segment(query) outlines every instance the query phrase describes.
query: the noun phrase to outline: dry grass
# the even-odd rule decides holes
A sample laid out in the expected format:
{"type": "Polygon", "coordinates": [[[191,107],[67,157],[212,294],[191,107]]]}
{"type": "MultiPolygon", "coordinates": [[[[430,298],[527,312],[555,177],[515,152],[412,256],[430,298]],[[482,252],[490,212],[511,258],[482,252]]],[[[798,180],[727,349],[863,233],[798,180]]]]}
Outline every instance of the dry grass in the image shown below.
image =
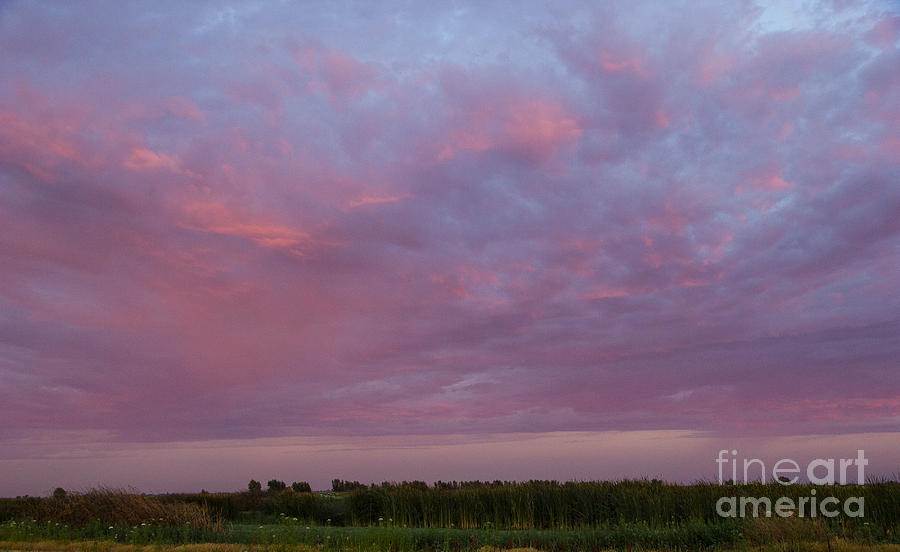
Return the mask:
{"type": "Polygon", "coordinates": [[[828,532],[822,524],[806,519],[795,517],[773,517],[769,518],[760,517],[746,520],[744,535],[748,542],[755,545],[760,545],[772,543],[801,542],[825,542],[828,538],[828,532]]]}
{"type": "Polygon", "coordinates": [[[835,540],[829,543],[825,542],[812,542],[796,543],[791,545],[781,544],[771,544],[767,546],[759,547],[757,546],[735,549],[739,551],[744,550],[756,552],[851,552],[900,552],[900,545],[896,544],[872,544],[856,543],[840,540],[835,540]]]}
{"type": "MultiPolygon", "coordinates": [[[[281,545],[253,545],[210,543],[175,545],[131,545],[102,541],[61,542],[55,541],[19,542],[0,541],[0,551],[7,552],[284,552],[285,547],[281,545]]],[[[317,550],[313,547],[299,544],[290,547],[293,551],[302,552],[313,552],[317,550]]]]}
{"type": "Polygon", "coordinates": [[[215,528],[217,523],[206,508],[196,504],[163,500],[159,497],[143,495],[118,489],[99,488],[82,493],[71,493],[64,498],[51,498],[32,500],[25,503],[22,517],[40,522],[50,521],[68,524],[74,526],[84,526],[97,521],[116,525],[120,524],[135,525],[146,523],[165,525],[188,525],[197,529],[208,529],[215,528]]]}

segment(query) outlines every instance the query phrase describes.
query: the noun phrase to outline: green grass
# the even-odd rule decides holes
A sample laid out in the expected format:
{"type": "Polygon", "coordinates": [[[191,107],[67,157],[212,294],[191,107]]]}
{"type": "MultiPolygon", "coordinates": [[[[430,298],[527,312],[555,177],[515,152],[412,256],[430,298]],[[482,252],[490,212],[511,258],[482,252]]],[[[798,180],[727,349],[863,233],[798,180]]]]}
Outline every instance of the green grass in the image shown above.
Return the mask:
{"type": "Polygon", "coordinates": [[[390,552],[475,552],[487,547],[494,549],[532,548],[552,552],[578,551],[593,552],[614,549],[706,550],[738,547],[746,545],[759,546],[779,544],[787,551],[813,543],[856,542],[873,544],[900,543],[898,539],[873,532],[867,535],[856,534],[851,538],[834,534],[820,524],[807,520],[734,520],[723,523],[683,522],[655,528],[645,524],[622,523],[604,528],[563,530],[499,530],[489,527],[477,529],[440,528],[408,528],[395,526],[343,527],[307,525],[285,517],[281,523],[260,525],[230,524],[213,531],[193,529],[188,526],[146,525],[109,525],[94,523],[81,527],[27,521],[0,523],[0,540],[14,542],[108,542],[133,545],[203,543],[238,544],[249,546],[278,546],[293,549],[301,545],[325,551],[349,551],[366,550],[390,552]]]}
{"type": "Polygon", "coordinates": [[[214,533],[202,533],[186,527],[156,526],[105,526],[98,524],[80,527],[22,522],[13,525],[7,523],[0,526],[0,540],[24,542],[47,541],[102,541],[136,545],[195,543],[207,542],[252,545],[282,545],[288,547],[306,545],[322,550],[370,550],[400,552],[435,551],[448,552],[476,551],[486,546],[501,549],[529,547],[549,551],[595,551],[628,547],[698,549],[733,543],[739,538],[739,524],[722,524],[714,526],[700,523],[674,525],[667,528],[654,529],[642,524],[626,524],[604,529],[580,530],[521,530],[408,528],[383,526],[359,527],[307,526],[296,522],[270,525],[229,525],[214,533]]]}

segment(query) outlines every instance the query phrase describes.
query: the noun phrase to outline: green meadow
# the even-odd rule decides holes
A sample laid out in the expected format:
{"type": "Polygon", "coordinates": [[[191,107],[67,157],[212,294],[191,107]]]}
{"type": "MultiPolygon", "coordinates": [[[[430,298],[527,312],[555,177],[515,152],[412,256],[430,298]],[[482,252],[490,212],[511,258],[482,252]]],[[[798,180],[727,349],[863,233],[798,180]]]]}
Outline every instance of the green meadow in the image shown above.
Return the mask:
{"type": "Polygon", "coordinates": [[[122,490],[96,489],[83,492],[58,492],[53,496],[0,499],[0,550],[84,550],[110,552],[225,550],[230,552],[288,550],[415,552],[489,552],[522,549],[555,552],[621,550],[900,550],[900,482],[876,480],[865,485],[822,486],[766,484],[672,484],[654,480],[632,480],[612,482],[439,482],[430,486],[421,481],[367,485],[335,480],[334,492],[307,492],[307,485],[297,484],[291,488],[273,479],[267,491],[252,483],[245,492],[147,495],[122,490]],[[841,503],[852,496],[864,499],[862,516],[766,516],[764,510],[757,516],[723,518],[715,512],[720,497],[800,498],[812,495],[820,501],[832,496],[841,503]]]}

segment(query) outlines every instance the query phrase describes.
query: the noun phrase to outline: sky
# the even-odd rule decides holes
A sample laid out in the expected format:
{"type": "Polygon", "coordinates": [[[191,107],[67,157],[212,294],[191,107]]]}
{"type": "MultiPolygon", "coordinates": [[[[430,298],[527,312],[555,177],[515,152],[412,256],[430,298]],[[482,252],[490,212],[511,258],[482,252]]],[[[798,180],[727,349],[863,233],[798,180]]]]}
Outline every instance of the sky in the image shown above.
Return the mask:
{"type": "Polygon", "coordinates": [[[457,2],[24,2],[0,2],[0,496],[45,494],[54,487],[135,486],[149,492],[243,489],[249,479],[307,480],[324,489],[333,477],[371,481],[414,479],[613,479],[646,475],[677,481],[714,476],[716,450],[738,447],[749,456],[850,457],[866,447],[874,473],[900,474],[900,7],[887,1],[457,2]]]}

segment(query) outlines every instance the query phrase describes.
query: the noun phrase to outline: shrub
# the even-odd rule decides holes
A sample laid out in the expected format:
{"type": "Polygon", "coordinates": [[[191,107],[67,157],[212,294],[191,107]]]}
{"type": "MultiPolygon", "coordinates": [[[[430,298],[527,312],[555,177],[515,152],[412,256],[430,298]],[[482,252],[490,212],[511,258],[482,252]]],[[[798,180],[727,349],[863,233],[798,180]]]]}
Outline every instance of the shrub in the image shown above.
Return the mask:
{"type": "Polygon", "coordinates": [[[304,481],[305,482],[293,482],[291,486],[292,490],[297,493],[304,492],[312,492],[311,487],[309,483],[304,481]]]}

